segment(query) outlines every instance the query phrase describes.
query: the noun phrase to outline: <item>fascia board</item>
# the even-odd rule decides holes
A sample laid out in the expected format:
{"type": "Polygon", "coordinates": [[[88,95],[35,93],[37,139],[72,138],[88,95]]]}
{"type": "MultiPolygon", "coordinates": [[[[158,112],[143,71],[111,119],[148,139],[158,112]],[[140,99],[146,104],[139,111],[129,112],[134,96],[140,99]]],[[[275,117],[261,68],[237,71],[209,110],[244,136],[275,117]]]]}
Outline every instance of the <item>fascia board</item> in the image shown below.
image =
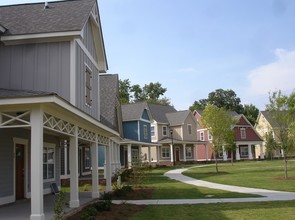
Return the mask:
{"type": "Polygon", "coordinates": [[[35,34],[17,35],[5,36],[1,36],[1,41],[7,45],[13,44],[17,44],[25,42],[34,42],[34,41],[38,42],[42,42],[49,41],[53,39],[62,39],[67,40],[75,37],[79,37],[83,35],[82,34],[81,31],[69,31],[67,32],[63,32],[45,33],[35,34]]]}

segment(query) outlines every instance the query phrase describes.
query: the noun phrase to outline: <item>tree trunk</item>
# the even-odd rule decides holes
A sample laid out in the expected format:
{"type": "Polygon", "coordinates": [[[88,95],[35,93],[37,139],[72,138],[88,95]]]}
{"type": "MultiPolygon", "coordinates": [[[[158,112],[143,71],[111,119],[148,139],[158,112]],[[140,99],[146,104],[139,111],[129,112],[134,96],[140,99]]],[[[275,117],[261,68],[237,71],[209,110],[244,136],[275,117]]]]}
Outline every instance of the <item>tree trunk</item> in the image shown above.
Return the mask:
{"type": "Polygon", "coordinates": [[[288,179],[288,172],[287,163],[287,159],[284,153],[284,167],[285,179],[288,179]]]}
{"type": "Polygon", "coordinates": [[[232,149],[231,154],[231,164],[233,167],[233,159],[234,151],[232,149]]]}
{"type": "Polygon", "coordinates": [[[220,172],[218,170],[217,154],[215,154],[215,155],[215,159],[216,173],[220,172]]]}

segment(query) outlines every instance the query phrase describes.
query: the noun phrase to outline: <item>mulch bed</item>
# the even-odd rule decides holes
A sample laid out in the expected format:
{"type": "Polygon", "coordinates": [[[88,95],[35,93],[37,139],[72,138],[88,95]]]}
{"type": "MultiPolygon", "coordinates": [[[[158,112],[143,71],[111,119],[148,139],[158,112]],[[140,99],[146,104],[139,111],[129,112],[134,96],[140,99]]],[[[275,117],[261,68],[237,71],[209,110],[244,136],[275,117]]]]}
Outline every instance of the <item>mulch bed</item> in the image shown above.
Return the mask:
{"type": "Polygon", "coordinates": [[[289,177],[286,179],[283,177],[273,178],[273,180],[278,181],[284,181],[295,180],[295,176],[291,176],[293,177],[289,177]]]}
{"type": "Polygon", "coordinates": [[[111,211],[104,211],[99,213],[97,217],[97,219],[102,220],[129,220],[134,214],[134,213],[138,212],[142,210],[147,206],[143,205],[139,205],[121,204],[119,205],[113,204],[111,208],[111,211]]]}

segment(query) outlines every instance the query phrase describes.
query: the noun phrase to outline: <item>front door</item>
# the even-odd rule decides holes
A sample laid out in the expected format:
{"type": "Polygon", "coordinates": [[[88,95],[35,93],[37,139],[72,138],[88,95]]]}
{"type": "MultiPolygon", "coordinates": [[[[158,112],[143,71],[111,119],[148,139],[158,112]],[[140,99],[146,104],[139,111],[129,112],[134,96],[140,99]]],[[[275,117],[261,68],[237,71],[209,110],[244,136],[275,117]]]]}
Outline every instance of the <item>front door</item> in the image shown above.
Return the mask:
{"type": "Polygon", "coordinates": [[[15,192],[16,200],[23,199],[24,197],[24,148],[25,146],[21,144],[16,144],[16,151],[15,149],[16,154],[16,158],[15,175],[16,180],[15,185],[15,192]]]}

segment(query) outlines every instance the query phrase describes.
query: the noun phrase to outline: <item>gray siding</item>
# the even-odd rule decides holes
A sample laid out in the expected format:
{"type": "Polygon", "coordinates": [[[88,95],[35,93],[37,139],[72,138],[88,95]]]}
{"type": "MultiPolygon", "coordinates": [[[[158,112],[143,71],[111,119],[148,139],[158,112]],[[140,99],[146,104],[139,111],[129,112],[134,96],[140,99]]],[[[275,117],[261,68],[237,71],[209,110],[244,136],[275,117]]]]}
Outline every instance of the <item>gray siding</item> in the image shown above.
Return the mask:
{"type": "Polygon", "coordinates": [[[84,30],[83,35],[84,35],[82,39],[83,44],[85,45],[87,49],[95,60],[97,60],[97,55],[96,53],[94,40],[93,35],[92,26],[90,21],[89,19],[85,26],[83,30],[84,30]]]}
{"type": "Polygon", "coordinates": [[[0,88],[33,90],[40,91],[53,92],[67,100],[70,100],[70,42],[54,42],[52,43],[31,44],[7,46],[0,45],[0,79],[1,77],[0,88]]]}
{"type": "Polygon", "coordinates": [[[98,70],[93,64],[78,44],[77,44],[76,48],[77,48],[76,52],[77,56],[76,69],[77,70],[76,75],[76,106],[85,112],[98,120],[100,120],[99,94],[99,75],[98,70]],[[86,68],[85,63],[92,71],[92,77],[93,75],[92,82],[92,103],[91,107],[90,107],[86,105],[85,90],[85,74],[86,68]]]}
{"type": "MultiPolygon", "coordinates": [[[[14,163],[13,142],[13,138],[18,138],[30,140],[30,131],[25,129],[1,129],[0,136],[0,171],[1,169],[0,176],[0,197],[4,197],[13,195],[14,189],[13,183],[14,183],[13,175],[14,173],[14,163]]],[[[59,143],[60,139],[56,136],[52,136],[45,134],[44,137],[44,142],[53,143],[56,145],[55,154],[56,155],[55,160],[55,181],[59,186],[60,180],[60,148],[59,143]]],[[[30,176],[30,172],[31,166],[29,161],[28,163],[28,180],[27,178],[28,184],[27,189],[30,193],[30,176]]],[[[30,148],[30,142],[29,140],[28,155],[28,160],[30,160],[31,149],[30,148]]],[[[46,182],[43,187],[45,189],[50,188],[50,182],[46,182]]]]}

